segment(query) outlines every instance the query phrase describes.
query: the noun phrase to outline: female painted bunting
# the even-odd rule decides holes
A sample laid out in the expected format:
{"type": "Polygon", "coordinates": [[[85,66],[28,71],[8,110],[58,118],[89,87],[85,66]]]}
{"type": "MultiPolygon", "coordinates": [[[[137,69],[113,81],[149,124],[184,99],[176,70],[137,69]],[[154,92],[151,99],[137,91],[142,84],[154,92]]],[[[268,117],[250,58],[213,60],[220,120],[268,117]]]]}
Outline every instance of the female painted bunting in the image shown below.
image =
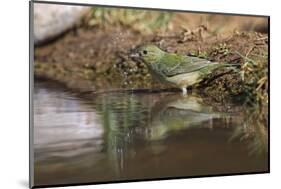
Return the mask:
{"type": "Polygon", "coordinates": [[[233,69],[233,64],[224,64],[211,62],[205,59],[172,53],[166,52],[156,46],[152,44],[138,46],[130,55],[133,60],[140,61],[144,62],[152,75],[164,82],[167,82],[176,86],[182,89],[184,95],[188,93],[186,88],[200,82],[209,74],[216,69],[223,67],[232,67],[233,69]]]}

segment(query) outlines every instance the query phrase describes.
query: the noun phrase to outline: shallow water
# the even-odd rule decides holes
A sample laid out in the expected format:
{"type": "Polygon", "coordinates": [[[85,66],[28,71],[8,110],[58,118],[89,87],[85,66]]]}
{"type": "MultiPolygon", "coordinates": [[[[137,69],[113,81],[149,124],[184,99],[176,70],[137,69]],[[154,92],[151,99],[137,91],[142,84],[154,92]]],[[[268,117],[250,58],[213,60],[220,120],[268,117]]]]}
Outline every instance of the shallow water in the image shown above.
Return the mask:
{"type": "Polygon", "coordinates": [[[127,180],[211,175],[237,173],[268,172],[267,145],[267,130],[266,121],[260,122],[252,116],[252,112],[248,108],[229,104],[221,106],[212,106],[206,103],[200,96],[191,95],[184,97],[179,93],[150,93],[114,92],[83,96],[71,93],[54,84],[40,81],[35,83],[34,100],[34,141],[35,163],[35,185],[47,185],[81,183],[127,180]]]}

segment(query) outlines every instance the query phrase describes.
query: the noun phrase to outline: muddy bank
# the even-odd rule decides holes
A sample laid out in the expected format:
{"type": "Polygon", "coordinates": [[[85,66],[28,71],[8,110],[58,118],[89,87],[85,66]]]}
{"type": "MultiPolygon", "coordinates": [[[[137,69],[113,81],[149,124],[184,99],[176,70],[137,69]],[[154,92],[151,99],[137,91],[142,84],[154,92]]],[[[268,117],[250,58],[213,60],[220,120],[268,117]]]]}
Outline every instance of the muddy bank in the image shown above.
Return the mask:
{"type": "Polygon", "coordinates": [[[154,43],[168,51],[202,57],[212,61],[233,63],[242,65],[239,72],[231,72],[224,70],[220,70],[214,73],[207,79],[198,85],[193,87],[194,90],[199,90],[209,96],[213,97],[219,101],[225,100],[234,97],[252,98],[267,102],[267,91],[268,41],[267,34],[238,32],[228,36],[221,37],[211,34],[205,27],[200,27],[192,31],[183,30],[175,33],[168,33],[164,36],[154,35],[144,35],[125,26],[106,27],[108,28],[97,27],[91,28],[81,27],[64,35],[63,37],[52,43],[35,49],[35,77],[49,79],[57,81],[74,90],[81,91],[100,91],[120,89],[161,88],[170,88],[171,86],[164,85],[153,80],[149,74],[145,65],[137,63],[128,58],[128,52],[137,45],[145,43],[154,43]]]}

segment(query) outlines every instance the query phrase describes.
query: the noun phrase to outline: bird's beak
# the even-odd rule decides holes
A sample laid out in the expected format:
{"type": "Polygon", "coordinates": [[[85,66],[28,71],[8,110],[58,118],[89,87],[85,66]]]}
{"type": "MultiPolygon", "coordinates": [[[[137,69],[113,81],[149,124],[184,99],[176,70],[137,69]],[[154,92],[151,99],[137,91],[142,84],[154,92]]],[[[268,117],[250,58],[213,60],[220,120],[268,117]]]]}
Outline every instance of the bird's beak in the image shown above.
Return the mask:
{"type": "Polygon", "coordinates": [[[130,53],[129,56],[131,58],[139,58],[140,57],[138,53],[130,53]]]}

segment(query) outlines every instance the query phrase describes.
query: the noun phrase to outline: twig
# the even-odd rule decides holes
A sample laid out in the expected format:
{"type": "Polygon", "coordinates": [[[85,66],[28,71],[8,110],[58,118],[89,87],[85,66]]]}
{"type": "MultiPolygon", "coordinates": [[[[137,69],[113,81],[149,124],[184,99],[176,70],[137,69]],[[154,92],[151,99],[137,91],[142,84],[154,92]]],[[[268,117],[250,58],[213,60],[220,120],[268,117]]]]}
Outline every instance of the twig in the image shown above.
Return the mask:
{"type": "Polygon", "coordinates": [[[247,60],[255,65],[256,65],[256,62],[253,60],[241,54],[237,51],[235,51],[235,53],[242,57],[242,58],[247,60]]]}
{"type": "Polygon", "coordinates": [[[256,46],[252,46],[248,52],[247,52],[246,56],[247,58],[250,53],[255,47],[256,46]]]}
{"type": "Polygon", "coordinates": [[[263,39],[268,39],[267,35],[266,37],[264,37],[256,39],[256,41],[265,40],[263,39]]]}

